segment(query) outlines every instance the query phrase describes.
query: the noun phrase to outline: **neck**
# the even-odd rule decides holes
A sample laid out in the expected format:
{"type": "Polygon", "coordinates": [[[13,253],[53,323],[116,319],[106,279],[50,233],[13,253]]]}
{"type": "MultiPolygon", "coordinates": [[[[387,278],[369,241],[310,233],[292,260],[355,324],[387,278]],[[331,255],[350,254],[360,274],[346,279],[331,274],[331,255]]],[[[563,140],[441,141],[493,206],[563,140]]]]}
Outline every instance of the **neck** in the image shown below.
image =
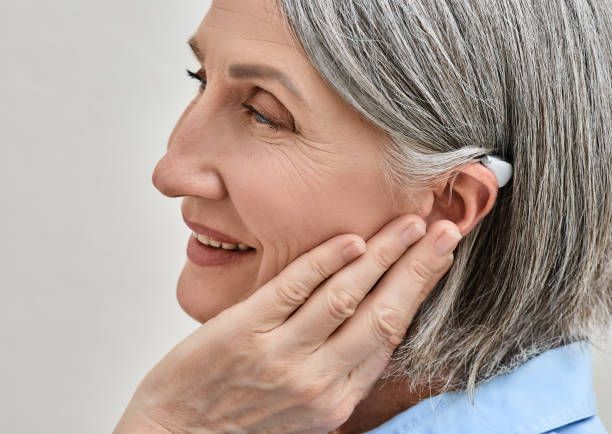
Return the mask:
{"type": "Polygon", "coordinates": [[[327,434],[359,434],[372,429],[380,425],[394,416],[406,410],[426,398],[434,395],[438,392],[428,386],[417,390],[410,390],[405,381],[393,380],[392,379],[384,380],[379,379],[372,388],[367,396],[356,406],[354,411],[346,422],[336,429],[327,434]]]}

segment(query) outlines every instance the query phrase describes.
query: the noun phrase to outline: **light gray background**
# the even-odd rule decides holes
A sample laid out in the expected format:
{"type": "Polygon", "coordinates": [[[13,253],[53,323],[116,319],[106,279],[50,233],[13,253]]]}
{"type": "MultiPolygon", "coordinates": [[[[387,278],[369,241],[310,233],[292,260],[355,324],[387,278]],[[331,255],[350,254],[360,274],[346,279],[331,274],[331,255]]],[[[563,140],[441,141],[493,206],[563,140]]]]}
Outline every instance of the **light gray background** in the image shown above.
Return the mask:
{"type": "MultiPolygon", "coordinates": [[[[197,66],[185,44],[210,4],[206,1],[184,0],[178,3],[157,0],[55,1],[12,0],[0,2],[0,92],[1,163],[0,288],[1,292],[0,433],[35,433],[90,434],[111,432],[141,378],[164,354],[197,326],[179,307],[175,297],[176,280],[184,262],[188,232],[180,216],[180,199],[167,199],[154,189],[150,177],[156,161],[162,156],[173,125],[196,90],[196,84],[186,78],[185,68],[197,66]]],[[[612,373],[603,369],[612,366],[612,355],[595,354],[595,383],[600,413],[610,430],[612,426],[612,373]]]]}

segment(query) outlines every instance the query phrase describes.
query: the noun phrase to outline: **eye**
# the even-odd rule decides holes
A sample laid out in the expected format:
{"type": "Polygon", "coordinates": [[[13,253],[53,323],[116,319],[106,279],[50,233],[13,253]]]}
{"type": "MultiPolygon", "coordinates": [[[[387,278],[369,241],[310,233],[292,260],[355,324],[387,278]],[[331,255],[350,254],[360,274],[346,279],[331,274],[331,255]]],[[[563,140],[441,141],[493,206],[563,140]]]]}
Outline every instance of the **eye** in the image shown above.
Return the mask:
{"type": "Polygon", "coordinates": [[[272,121],[267,118],[260,113],[252,106],[248,104],[243,103],[242,105],[247,109],[249,113],[253,114],[256,122],[260,124],[265,125],[276,131],[280,130],[280,125],[279,125],[272,121]]]}
{"type": "MultiPolygon", "coordinates": [[[[259,112],[252,106],[248,104],[243,103],[242,106],[247,109],[248,113],[252,115],[255,120],[258,124],[264,125],[270,128],[276,132],[281,128],[281,126],[263,115],[259,112]]],[[[199,71],[195,72],[188,69],[186,70],[188,77],[196,80],[200,82],[199,90],[202,91],[205,89],[207,83],[206,79],[202,78],[199,71]]]]}
{"type": "Polygon", "coordinates": [[[200,82],[200,88],[201,90],[205,89],[206,84],[206,80],[205,79],[201,77],[199,72],[194,72],[188,69],[186,70],[189,77],[196,80],[200,82]]]}

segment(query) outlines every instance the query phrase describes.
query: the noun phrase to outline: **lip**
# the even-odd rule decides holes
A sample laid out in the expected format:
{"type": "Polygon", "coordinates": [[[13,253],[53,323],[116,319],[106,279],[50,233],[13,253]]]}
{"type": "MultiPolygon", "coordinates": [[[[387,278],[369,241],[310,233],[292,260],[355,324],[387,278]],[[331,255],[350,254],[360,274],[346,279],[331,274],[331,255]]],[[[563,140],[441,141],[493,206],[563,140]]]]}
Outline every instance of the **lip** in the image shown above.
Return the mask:
{"type": "Polygon", "coordinates": [[[254,258],[256,254],[255,250],[251,249],[243,251],[237,250],[228,250],[211,247],[201,243],[192,235],[190,235],[187,247],[187,255],[190,261],[195,264],[202,267],[221,266],[229,266],[243,263],[250,258],[254,258]]]}
{"type": "Polygon", "coordinates": [[[236,244],[241,243],[250,247],[254,249],[255,248],[243,242],[221,232],[211,228],[192,222],[188,220],[183,216],[183,219],[186,225],[194,232],[198,234],[207,236],[221,242],[236,244]]]}

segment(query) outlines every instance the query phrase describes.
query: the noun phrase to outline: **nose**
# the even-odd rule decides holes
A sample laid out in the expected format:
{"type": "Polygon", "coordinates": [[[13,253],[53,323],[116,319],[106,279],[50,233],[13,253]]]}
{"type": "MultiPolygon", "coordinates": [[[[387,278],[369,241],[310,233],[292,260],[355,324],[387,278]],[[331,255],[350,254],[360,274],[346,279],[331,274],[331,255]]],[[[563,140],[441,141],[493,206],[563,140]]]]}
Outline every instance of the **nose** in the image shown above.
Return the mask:
{"type": "Polygon", "coordinates": [[[192,196],[219,200],[225,197],[227,193],[214,157],[219,153],[214,152],[215,143],[212,120],[205,119],[205,110],[200,110],[197,103],[192,103],[183,114],[177,123],[169,139],[166,153],[157,163],[152,174],[152,183],[162,194],[169,197],[192,196]]]}

